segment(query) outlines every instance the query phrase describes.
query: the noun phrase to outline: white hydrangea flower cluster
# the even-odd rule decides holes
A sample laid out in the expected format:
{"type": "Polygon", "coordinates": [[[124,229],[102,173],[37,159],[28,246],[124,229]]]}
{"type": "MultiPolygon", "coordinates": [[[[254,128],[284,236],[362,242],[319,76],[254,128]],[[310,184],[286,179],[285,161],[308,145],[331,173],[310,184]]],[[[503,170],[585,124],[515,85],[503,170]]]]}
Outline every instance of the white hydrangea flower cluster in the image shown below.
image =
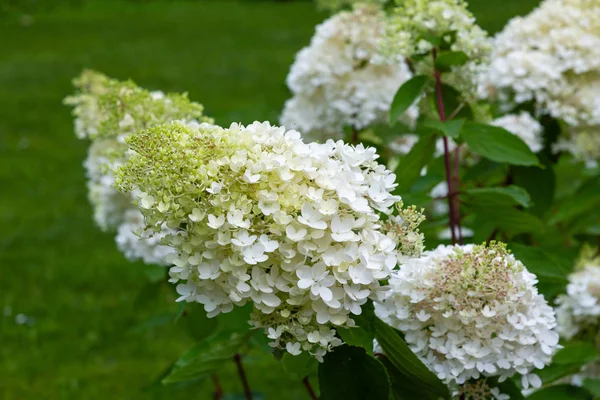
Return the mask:
{"type": "Polygon", "coordinates": [[[162,226],[159,232],[150,231],[145,229],[145,224],[143,215],[137,208],[133,209],[129,208],[125,213],[123,221],[118,227],[115,240],[120,251],[124,254],[127,259],[132,261],[141,260],[146,264],[165,265],[165,260],[175,251],[170,247],[162,244],[163,240],[167,235],[174,234],[175,230],[162,226]]]}
{"type": "MultiPolygon", "coordinates": [[[[384,33],[386,21],[384,13],[377,7],[370,5],[359,5],[352,11],[344,11],[335,15],[318,26],[309,46],[299,52],[287,78],[287,83],[293,95],[285,104],[281,119],[281,125],[298,130],[314,139],[342,138],[345,126],[360,130],[374,123],[387,121],[390,106],[397,89],[413,75],[404,61],[397,57],[392,61],[385,61],[378,54],[378,42],[384,33]]],[[[402,118],[406,123],[413,123],[418,115],[418,109],[412,106],[402,118]]]]}
{"type": "MultiPolygon", "coordinates": [[[[444,81],[453,86],[469,101],[474,100],[472,93],[476,86],[476,80],[483,62],[487,60],[487,56],[491,48],[487,33],[475,23],[475,18],[472,13],[468,11],[466,2],[462,0],[404,0],[398,3],[398,7],[393,11],[386,29],[386,34],[380,44],[381,51],[389,57],[401,56],[410,58],[418,54],[425,54],[437,48],[447,47],[452,51],[463,52],[470,58],[466,64],[459,66],[453,66],[450,72],[445,73],[444,81]],[[439,39],[441,44],[433,44],[432,38],[439,39]]],[[[433,71],[431,59],[427,58],[420,62],[413,62],[413,67],[418,74],[432,75],[433,71]]]]}
{"type": "Polygon", "coordinates": [[[596,0],[544,0],[541,5],[527,16],[513,18],[495,39],[489,67],[485,73],[481,75],[481,96],[485,98],[497,97],[504,103],[520,103],[534,101],[541,111],[566,122],[571,125],[600,125],[600,17],[600,3],[596,0]]]}
{"type": "Polygon", "coordinates": [[[553,151],[558,152],[565,151],[571,154],[577,161],[583,161],[588,168],[596,168],[600,159],[600,124],[593,126],[588,126],[572,127],[568,128],[553,146],[553,151]]]}
{"type": "Polygon", "coordinates": [[[558,334],[552,330],[556,324],[554,312],[536,288],[537,279],[501,244],[492,242],[489,246],[440,246],[433,251],[425,252],[421,258],[409,260],[390,280],[391,293],[382,304],[376,304],[376,314],[392,326],[404,332],[406,341],[419,358],[442,380],[449,384],[461,384],[481,377],[498,376],[501,381],[517,373],[522,374],[524,388],[542,384],[538,376],[530,373],[536,368],[540,369],[550,363],[553,354],[558,348],[558,334]]]}
{"type": "MultiPolygon", "coordinates": [[[[178,251],[171,259],[170,282],[176,283],[180,301],[200,302],[211,317],[229,311],[250,301],[254,304],[253,324],[266,329],[273,346],[284,348],[294,355],[306,350],[320,360],[332,347],[341,344],[332,327],[352,327],[352,316],[360,314],[362,305],[370,298],[379,299],[382,289],[379,281],[389,278],[392,269],[396,266],[405,242],[416,250],[418,238],[400,240],[395,235],[402,229],[384,229],[380,214],[389,215],[400,198],[390,193],[396,187],[395,175],[378,163],[374,149],[359,145],[355,147],[330,140],[323,144],[303,143],[299,132],[256,122],[248,126],[233,124],[227,129],[212,125],[175,123],[150,129],[128,138],[133,153],[128,162],[117,174],[117,183],[122,190],[140,190],[139,205],[150,228],[164,224],[182,230],[165,241],[178,251]]],[[[414,226],[415,218],[401,214],[403,227],[414,226]]],[[[404,229],[399,235],[412,235],[412,229],[404,229]]]]}
{"type": "Polygon", "coordinates": [[[74,82],[78,93],[65,99],[65,103],[74,107],[75,131],[79,138],[92,140],[84,166],[87,173],[88,196],[94,210],[94,218],[98,226],[104,231],[118,231],[116,238],[119,249],[131,260],[142,259],[145,263],[164,264],[164,257],[171,249],[160,244],[161,238],[172,231],[168,229],[149,238],[150,232],[141,231],[143,217],[132,203],[132,197],[119,192],[114,186],[114,170],[126,161],[128,148],[125,138],[135,132],[160,123],[165,123],[175,119],[208,121],[202,114],[203,107],[199,104],[190,102],[185,95],[168,94],[158,91],[151,92],[138,87],[133,82],[122,82],[111,79],[97,72],[86,70],[74,82]]]}
{"type": "Polygon", "coordinates": [[[600,260],[596,259],[585,264],[575,272],[569,276],[569,283],[567,287],[567,293],[560,296],[556,299],[557,306],[556,311],[558,324],[557,330],[562,338],[570,339],[584,331],[591,330],[597,331],[600,321],[600,260]]]}
{"type": "Polygon", "coordinates": [[[521,139],[525,142],[532,152],[536,153],[542,150],[544,145],[543,138],[543,126],[528,112],[523,111],[518,114],[509,114],[493,120],[490,124],[491,125],[503,128],[521,139]]]}

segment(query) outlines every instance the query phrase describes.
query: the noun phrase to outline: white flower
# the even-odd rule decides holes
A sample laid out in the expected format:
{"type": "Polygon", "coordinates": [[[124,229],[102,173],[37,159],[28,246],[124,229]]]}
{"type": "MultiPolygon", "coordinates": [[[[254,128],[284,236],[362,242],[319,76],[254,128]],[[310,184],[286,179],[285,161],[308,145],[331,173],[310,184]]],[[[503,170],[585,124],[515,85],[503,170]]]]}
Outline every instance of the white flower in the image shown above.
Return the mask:
{"type": "MultiPolygon", "coordinates": [[[[145,229],[144,219],[132,201],[137,198],[139,208],[146,209],[156,207],[166,213],[169,209],[170,205],[146,193],[123,194],[114,187],[114,170],[127,161],[129,154],[125,139],[134,132],[174,120],[199,121],[210,121],[202,116],[203,107],[199,104],[191,102],[185,95],[171,94],[166,95],[161,92],[150,92],[137,86],[131,82],[120,82],[93,71],[84,71],[81,76],[74,81],[78,93],[65,99],[65,103],[74,107],[75,125],[76,134],[79,138],[92,140],[84,166],[87,172],[88,184],[88,196],[94,210],[94,220],[103,231],[116,231],[116,241],[119,248],[129,260],[141,259],[146,263],[165,264],[164,258],[172,253],[172,249],[162,244],[164,237],[176,231],[155,220],[152,229],[145,229]]],[[[201,209],[190,210],[189,217],[191,221],[198,222],[204,217],[201,209]]]]}
{"type": "Polygon", "coordinates": [[[152,231],[145,230],[145,224],[143,216],[137,209],[130,209],[125,212],[124,221],[119,225],[115,240],[120,251],[124,254],[126,258],[132,261],[140,259],[146,264],[167,265],[166,260],[169,255],[174,253],[172,248],[162,244],[163,239],[170,234],[174,234],[175,231],[163,226],[158,234],[152,231]]]}
{"type": "Polygon", "coordinates": [[[533,100],[540,111],[562,120],[571,125],[600,125],[600,27],[600,4],[595,0],[546,0],[526,17],[514,17],[494,40],[490,66],[480,79],[482,96],[486,98],[490,95],[494,95],[505,104],[529,102],[533,100]]]}
{"type": "Polygon", "coordinates": [[[376,304],[376,313],[383,320],[404,333],[406,342],[417,355],[440,379],[449,384],[462,384],[472,379],[494,376],[504,379],[518,373],[523,375],[523,383],[537,387],[541,382],[531,371],[549,364],[553,354],[558,348],[558,334],[552,330],[556,324],[554,312],[536,288],[537,279],[500,244],[494,243],[489,247],[468,245],[464,246],[441,246],[432,251],[423,253],[423,258],[408,260],[390,280],[391,291],[382,304],[376,304]]]}
{"type": "Polygon", "coordinates": [[[390,193],[396,188],[394,175],[376,162],[377,156],[373,150],[362,146],[354,147],[330,140],[323,144],[304,144],[298,132],[257,122],[247,126],[233,124],[228,129],[206,124],[198,125],[175,123],[143,131],[128,139],[132,149],[132,155],[116,176],[120,188],[160,199],[169,207],[140,208],[150,228],[162,223],[182,230],[164,239],[176,252],[169,274],[171,283],[177,283],[181,300],[203,303],[210,317],[250,302],[254,305],[253,324],[266,330],[274,346],[295,354],[306,350],[319,360],[341,342],[335,335],[335,326],[353,327],[352,315],[360,314],[362,305],[370,298],[376,299],[381,296],[380,280],[386,280],[406,250],[422,247],[422,236],[412,233],[416,228],[410,212],[392,216],[392,206],[401,200],[390,193]],[[194,210],[201,210],[208,217],[189,223],[194,210]],[[269,179],[246,179],[248,169],[269,179]],[[207,192],[213,182],[220,182],[221,190],[207,192]],[[163,163],[155,162],[155,152],[160,152],[163,163]],[[381,214],[390,215],[383,229],[381,214]],[[278,204],[264,210],[266,203],[278,204]]]}
{"type": "MultiPolygon", "coordinates": [[[[397,58],[392,61],[385,61],[378,54],[378,43],[385,30],[385,14],[377,6],[359,5],[352,11],[343,11],[327,20],[318,26],[309,46],[299,52],[287,78],[287,83],[294,96],[286,102],[281,118],[281,123],[289,128],[297,129],[314,139],[342,138],[344,127],[364,128],[372,124],[387,121],[390,105],[397,90],[404,82],[411,78],[412,74],[403,59],[397,58]]],[[[417,117],[418,109],[413,106],[402,118],[412,124],[417,117]]]]}
{"type": "Polygon", "coordinates": [[[556,302],[558,306],[556,309],[558,325],[557,330],[561,336],[567,339],[571,339],[582,330],[589,328],[596,329],[600,323],[600,263],[598,259],[592,259],[585,262],[584,265],[575,272],[569,275],[569,283],[567,287],[567,293],[559,296],[556,302]]]}

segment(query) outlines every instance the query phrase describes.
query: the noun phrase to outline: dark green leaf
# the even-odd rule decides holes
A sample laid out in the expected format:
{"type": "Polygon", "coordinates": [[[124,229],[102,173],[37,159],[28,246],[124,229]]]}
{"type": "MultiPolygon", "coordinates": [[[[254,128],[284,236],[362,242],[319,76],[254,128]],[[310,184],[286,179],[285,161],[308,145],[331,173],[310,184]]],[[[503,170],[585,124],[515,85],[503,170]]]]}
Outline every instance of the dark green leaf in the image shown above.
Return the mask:
{"type": "Polygon", "coordinates": [[[600,380],[598,379],[585,379],[583,383],[583,387],[589,391],[592,395],[596,397],[600,396],[600,380]]]}
{"type": "Polygon", "coordinates": [[[599,354],[594,345],[586,342],[573,342],[566,345],[563,349],[559,350],[553,358],[551,363],[559,365],[572,364],[578,363],[585,364],[598,359],[599,354]]]}
{"type": "Polygon", "coordinates": [[[387,358],[404,377],[411,380],[414,385],[418,386],[423,393],[422,399],[450,398],[448,388],[424,365],[410,349],[397,332],[378,318],[374,320],[375,331],[375,335],[387,358]]]}
{"type": "Polygon", "coordinates": [[[404,83],[397,91],[390,107],[390,124],[393,125],[400,116],[417,100],[424,90],[428,79],[422,75],[417,75],[404,83]]]}
{"type": "Polygon", "coordinates": [[[550,254],[549,252],[536,247],[532,247],[516,243],[512,243],[509,247],[517,259],[521,261],[530,272],[536,274],[539,280],[538,287],[539,291],[544,294],[547,298],[552,298],[559,293],[563,292],[568,282],[567,277],[569,270],[567,266],[563,264],[560,260],[550,254]]]}
{"type": "Polygon", "coordinates": [[[513,235],[523,233],[539,232],[545,229],[543,222],[535,216],[514,208],[500,207],[490,208],[474,204],[473,207],[477,213],[478,225],[485,223],[488,227],[491,222],[495,227],[513,235]]]}
{"type": "Polygon", "coordinates": [[[461,118],[448,121],[444,122],[437,120],[427,119],[423,124],[424,127],[434,130],[436,132],[454,139],[459,137],[462,127],[465,122],[465,120],[461,118]]]}
{"type": "Polygon", "coordinates": [[[504,129],[499,127],[471,122],[465,123],[461,132],[461,137],[468,145],[471,150],[476,153],[493,161],[517,165],[529,166],[540,165],[538,158],[520,138],[504,129]]]}
{"type": "Polygon", "coordinates": [[[380,362],[366,353],[364,349],[347,345],[343,345],[325,356],[324,362],[319,365],[319,384],[321,392],[320,400],[362,400],[366,399],[373,400],[389,400],[390,394],[390,383],[385,369],[380,362]]]}
{"type": "Polygon", "coordinates": [[[144,273],[149,283],[157,283],[165,280],[167,276],[167,269],[166,267],[151,265],[144,265],[144,273]]]}
{"type": "Polygon", "coordinates": [[[404,375],[385,357],[380,357],[379,359],[386,369],[390,378],[391,390],[392,393],[391,400],[410,400],[423,398],[424,395],[417,384],[416,386],[413,381],[408,377],[404,375]]]}
{"type": "Polygon", "coordinates": [[[592,400],[593,396],[586,389],[570,385],[563,384],[561,385],[557,385],[544,388],[527,397],[528,400],[592,400]]]}
{"type": "Polygon", "coordinates": [[[401,158],[398,166],[395,171],[398,185],[394,192],[402,194],[407,193],[420,176],[420,173],[423,167],[427,165],[431,160],[435,150],[436,142],[436,136],[426,136],[420,138],[420,140],[416,143],[408,154],[401,158]]]}
{"type": "Polygon", "coordinates": [[[551,162],[542,158],[545,168],[513,166],[511,169],[514,184],[522,187],[528,192],[534,205],[527,211],[533,214],[540,217],[544,215],[550,208],[554,200],[556,181],[553,167],[551,162]]]}
{"type": "Polygon", "coordinates": [[[467,197],[480,204],[495,205],[519,205],[525,207],[529,207],[530,203],[530,197],[526,190],[518,186],[510,185],[511,186],[501,187],[478,188],[468,189],[466,192],[467,197]]]}
{"type": "Polygon", "coordinates": [[[318,367],[318,363],[315,358],[305,351],[300,354],[295,356],[287,352],[283,356],[281,361],[283,366],[285,370],[296,378],[300,380],[307,376],[308,376],[317,371],[318,367]]]}
{"type": "Polygon", "coordinates": [[[435,62],[435,67],[439,70],[443,72],[451,70],[451,66],[458,66],[463,65],[468,62],[469,58],[464,52],[458,51],[446,51],[438,55],[435,62]]]}
{"type": "Polygon", "coordinates": [[[185,353],[175,364],[169,374],[163,381],[163,383],[173,383],[206,378],[212,373],[226,363],[231,361],[234,355],[240,351],[248,341],[250,337],[249,333],[242,334],[238,333],[219,333],[197,344],[185,353]]]}
{"type": "Polygon", "coordinates": [[[550,223],[554,224],[568,220],[572,218],[590,211],[590,210],[600,206],[600,179],[594,179],[585,183],[583,187],[575,193],[574,198],[570,198],[562,202],[558,210],[551,218],[550,223]]]}
{"type": "Polygon", "coordinates": [[[357,316],[352,316],[357,326],[350,328],[337,328],[338,333],[344,342],[350,345],[364,348],[368,354],[373,355],[373,341],[375,336],[374,327],[374,322],[375,316],[372,302],[369,302],[362,306],[362,313],[357,316]]]}

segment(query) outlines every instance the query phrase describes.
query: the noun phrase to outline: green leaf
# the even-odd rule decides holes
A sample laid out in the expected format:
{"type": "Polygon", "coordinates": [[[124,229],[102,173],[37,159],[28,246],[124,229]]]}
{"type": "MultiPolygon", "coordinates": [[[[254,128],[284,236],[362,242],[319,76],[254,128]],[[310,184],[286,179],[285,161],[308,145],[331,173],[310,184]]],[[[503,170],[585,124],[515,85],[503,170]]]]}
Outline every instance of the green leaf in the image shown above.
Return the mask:
{"type": "Polygon", "coordinates": [[[422,75],[417,75],[404,83],[398,90],[395,95],[390,108],[390,125],[393,125],[396,121],[418,98],[423,92],[426,86],[427,78],[422,75]]]}
{"type": "Polygon", "coordinates": [[[496,205],[519,205],[525,207],[530,207],[530,197],[526,190],[518,186],[511,185],[504,187],[474,188],[466,190],[466,195],[479,204],[496,205]]]}
{"type": "Polygon", "coordinates": [[[286,371],[296,378],[300,380],[307,376],[308,376],[317,371],[318,367],[318,363],[315,358],[308,353],[305,351],[300,354],[295,356],[285,351],[281,361],[283,366],[286,371]]]}
{"type": "Polygon", "coordinates": [[[436,399],[441,397],[446,399],[451,398],[448,389],[417,357],[410,349],[397,332],[378,318],[374,320],[375,331],[375,335],[386,356],[394,367],[406,378],[410,379],[416,387],[418,387],[423,394],[422,398],[436,399]]]}
{"type": "Polygon", "coordinates": [[[390,383],[385,369],[380,362],[366,353],[364,349],[352,346],[344,345],[327,354],[324,358],[324,362],[319,365],[319,384],[321,392],[320,400],[362,400],[366,399],[373,400],[389,400],[390,394],[390,383]]]}
{"type": "Polygon", "coordinates": [[[527,211],[533,214],[540,217],[544,215],[550,209],[555,197],[556,180],[554,170],[551,161],[541,158],[546,168],[528,167],[515,166],[511,167],[514,184],[524,188],[532,198],[533,206],[527,211]]]}
{"type": "Polygon", "coordinates": [[[538,286],[539,291],[544,294],[547,298],[552,298],[556,295],[562,292],[568,283],[567,277],[569,270],[567,266],[563,264],[560,260],[552,256],[549,252],[536,247],[532,247],[516,243],[513,243],[508,246],[517,259],[521,261],[529,271],[537,276],[539,281],[538,286]]]}
{"type": "Polygon", "coordinates": [[[455,139],[459,137],[463,124],[466,123],[464,119],[460,118],[444,122],[437,120],[427,119],[423,124],[424,127],[434,130],[435,132],[455,139]]]}
{"type": "Polygon", "coordinates": [[[577,363],[584,364],[597,360],[600,355],[593,344],[585,342],[572,342],[567,345],[556,353],[551,362],[558,365],[573,364],[577,363]]]}
{"type": "Polygon", "coordinates": [[[418,386],[414,384],[410,378],[404,375],[385,357],[380,357],[379,360],[387,370],[390,380],[392,396],[391,397],[392,400],[407,400],[420,399],[423,395],[418,386]]]}
{"type": "Polygon", "coordinates": [[[589,391],[592,395],[596,397],[600,396],[600,380],[598,379],[585,379],[583,382],[583,387],[589,391]]]}
{"type": "Polygon", "coordinates": [[[450,71],[452,66],[459,66],[464,64],[469,61],[469,57],[463,52],[459,51],[446,51],[438,55],[435,62],[435,67],[439,70],[443,72],[450,71]]]}
{"type": "Polygon", "coordinates": [[[552,364],[541,370],[535,372],[540,378],[545,385],[549,384],[558,380],[558,379],[578,373],[581,370],[582,364],[576,364],[558,365],[552,364]]]}
{"type": "Polygon", "coordinates": [[[544,388],[527,397],[528,400],[592,400],[593,396],[586,389],[570,385],[563,384],[561,385],[556,385],[544,388]]]}
{"type": "Polygon", "coordinates": [[[394,192],[402,194],[408,192],[418,179],[422,168],[428,164],[431,160],[435,151],[436,143],[436,136],[426,136],[421,138],[413,147],[410,152],[400,159],[398,166],[395,171],[398,185],[394,192]]]}
{"type": "Polygon", "coordinates": [[[197,344],[185,353],[175,364],[167,377],[163,379],[163,383],[173,383],[192,380],[203,379],[207,377],[224,364],[231,361],[234,355],[240,351],[248,341],[250,337],[249,333],[242,334],[238,333],[219,333],[197,344]]]}
{"type": "Polygon", "coordinates": [[[337,328],[338,333],[344,342],[350,345],[364,348],[368,354],[373,355],[373,341],[375,337],[374,326],[374,321],[375,317],[373,303],[369,301],[369,302],[362,306],[362,314],[353,317],[357,327],[347,328],[337,328]]]}
{"type": "Polygon", "coordinates": [[[531,166],[540,165],[538,158],[520,138],[504,129],[499,127],[471,122],[465,123],[461,132],[461,136],[472,151],[493,161],[515,165],[531,166]]]}
{"type": "Polygon", "coordinates": [[[598,189],[600,186],[600,179],[594,179],[585,183],[583,187],[574,194],[572,198],[569,198],[562,202],[557,212],[550,218],[550,223],[553,224],[569,220],[579,215],[586,213],[600,205],[600,190],[598,189]]]}
{"type": "Polygon", "coordinates": [[[477,225],[485,224],[487,227],[491,223],[497,228],[514,235],[522,233],[527,233],[540,232],[545,230],[545,225],[540,219],[533,215],[517,209],[505,207],[498,207],[490,208],[483,205],[473,204],[472,207],[476,212],[477,225]]]}
{"type": "Polygon", "coordinates": [[[177,324],[185,330],[192,339],[199,341],[208,337],[216,330],[218,323],[217,318],[208,318],[203,306],[198,303],[187,303],[181,315],[177,320],[177,324]]]}

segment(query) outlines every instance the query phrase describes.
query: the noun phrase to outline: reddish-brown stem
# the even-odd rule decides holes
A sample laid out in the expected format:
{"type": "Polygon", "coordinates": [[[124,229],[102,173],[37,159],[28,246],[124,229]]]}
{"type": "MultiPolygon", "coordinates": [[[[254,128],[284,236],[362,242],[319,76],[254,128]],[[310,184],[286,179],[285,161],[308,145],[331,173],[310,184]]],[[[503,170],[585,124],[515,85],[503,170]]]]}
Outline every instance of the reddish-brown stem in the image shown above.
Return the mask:
{"type": "Polygon", "coordinates": [[[244,389],[244,393],[247,400],[252,400],[252,395],[246,376],[241,360],[241,355],[239,354],[235,354],[233,358],[237,366],[238,374],[242,383],[244,389]]]}
{"type": "Polygon", "coordinates": [[[451,196],[453,201],[454,207],[454,221],[458,231],[458,242],[461,246],[463,243],[463,239],[461,226],[460,221],[460,213],[459,192],[460,162],[460,146],[457,144],[454,150],[454,168],[453,185],[454,191],[451,196]]]}
{"type": "MultiPolygon", "coordinates": [[[[459,200],[458,196],[459,184],[459,178],[458,171],[460,159],[459,158],[459,150],[457,145],[454,154],[454,169],[450,157],[449,143],[448,139],[445,135],[443,138],[444,150],[444,158],[446,173],[446,180],[448,187],[449,225],[451,233],[452,244],[462,243],[462,234],[460,224],[459,200]]],[[[437,105],[439,117],[441,122],[446,122],[446,116],[442,93],[442,84],[440,71],[435,67],[435,63],[437,56],[437,49],[434,49],[432,53],[434,66],[434,73],[437,105]]]]}
{"type": "Polygon", "coordinates": [[[306,377],[304,377],[302,381],[308,393],[312,400],[318,400],[318,398],[315,392],[310,383],[309,378],[307,375],[306,377]]]}
{"type": "Polygon", "coordinates": [[[218,377],[216,374],[212,374],[212,379],[214,386],[213,400],[222,400],[223,396],[223,391],[222,386],[218,377]]]}

